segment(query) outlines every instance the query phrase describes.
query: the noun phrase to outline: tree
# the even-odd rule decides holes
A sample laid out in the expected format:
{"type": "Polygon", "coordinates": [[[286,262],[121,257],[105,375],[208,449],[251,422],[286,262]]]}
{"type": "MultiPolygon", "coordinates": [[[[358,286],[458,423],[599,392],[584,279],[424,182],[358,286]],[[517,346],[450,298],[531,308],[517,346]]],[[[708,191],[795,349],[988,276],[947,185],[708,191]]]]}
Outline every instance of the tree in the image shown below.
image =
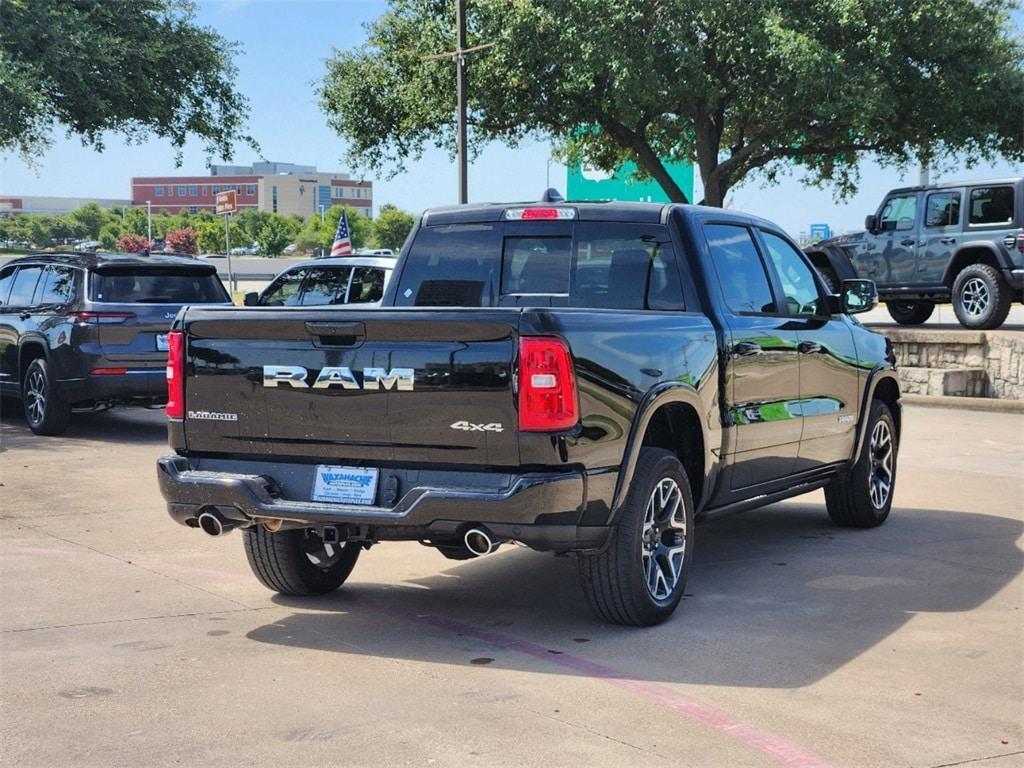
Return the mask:
{"type": "Polygon", "coordinates": [[[415,219],[412,215],[389,204],[385,204],[381,209],[376,219],[373,220],[373,240],[376,246],[382,248],[388,248],[396,252],[401,248],[415,223],[415,219]]]}
{"type": "Polygon", "coordinates": [[[262,253],[269,256],[275,256],[280,255],[286,246],[290,244],[295,234],[282,217],[273,214],[263,225],[257,234],[256,239],[262,253]]]}
{"type": "Polygon", "coordinates": [[[165,245],[165,250],[182,253],[194,254],[198,253],[198,232],[194,229],[190,227],[184,227],[180,228],[167,230],[164,237],[165,245]]]}
{"type": "Polygon", "coordinates": [[[335,205],[326,211],[322,222],[320,216],[310,216],[296,238],[296,246],[305,249],[322,249],[328,252],[332,245],[342,211],[347,211],[351,239],[354,248],[364,247],[371,239],[373,224],[371,220],[352,207],[335,205]]]}
{"type": "MultiPolygon", "coordinates": [[[[514,2],[478,0],[470,5],[468,45],[493,45],[468,55],[470,142],[474,152],[494,139],[514,146],[529,135],[550,138],[564,157],[610,171],[626,160],[636,161],[639,177],[654,177],[672,200],[686,202],[683,193],[665,170],[664,161],[696,161],[708,204],[721,206],[729,189],[753,174],[770,180],[796,166],[811,184],[831,184],[842,197],[856,189],[858,161],[867,153],[882,163],[905,165],[917,159],[937,164],[963,154],[969,163],[997,158],[1024,159],[1020,104],[1024,103],[1024,46],[1009,17],[1015,0],[768,0],[756,2],[707,2],[703,0],[575,0],[571,2],[514,2]]],[[[318,93],[329,123],[350,145],[349,160],[359,168],[400,170],[432,144],[453,151],[455,68],[450,58],[427,58],[454,48],[454,4],[448,0],[392,0],[390,9],[369,26],[365,45],[331,58],[318,93]]]]}
{"type": "Polygon", "coordinates": [[[248,109],[246,100],[234,90],[236,45],[194,22],[194,6],[183,0],[120,0],[116,2],[49,0],[5,0],[0,9],[0,151],[20,151],[27,159],[38,155],[50,144],[53,127],[59,125],[101,151],[104,132],[115,131],[136,142],[152,134],[167,139],[180,151],[189,135],[203,139],[210,154],[230,159],[236,140],[257,146],[242,130],[248,109]]]}
{"type": "Polygon", "coordinates": [[[144,237],[131,233],[126,233],[116,240],[116,244],[117,250],[126,253],[138,253],[150,247],[151,243],[144,237]]]}
{"type": "Polygon", "coordinates": [[[88,203],[70,214],[69,217],[77,224],[81,231],[81,236],[96,239],[98,236],[102,227],[106,222],[108,217],[97,203],[88,203]]]}

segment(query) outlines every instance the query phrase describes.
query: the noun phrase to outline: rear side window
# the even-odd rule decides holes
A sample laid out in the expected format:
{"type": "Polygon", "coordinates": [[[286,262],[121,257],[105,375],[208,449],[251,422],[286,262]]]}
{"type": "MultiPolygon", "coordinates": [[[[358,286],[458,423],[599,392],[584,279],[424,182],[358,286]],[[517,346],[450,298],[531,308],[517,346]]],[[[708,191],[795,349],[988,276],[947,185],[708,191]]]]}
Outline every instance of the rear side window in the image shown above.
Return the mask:
{"type": "Polygon", "coordinates": [[[155,267],[151,268],[129,268],[107,269],[93,273],[92,280],[92,300],[107,303],[165,303],[170,304],[227,302],[228,298],[225,290],[214,272],[172,267],[155,267]]]}
{"type": "Polygon", "coordinates": [[[351,267],[341,267],[337,268],[320,268],[310,269],[302,290],[301,305],[332,305],[345,303],[345,299],[349,280],[351,273],[351,267]]]}
{"type": "Polygon", "coordinates": [[[14,279],[9,301],[9,306],[16,307],[27,307],[31,305],[37,282],[43,272],[42,267],[23,267],[18,270],[14,279]]]}
{"type": "Polygon", "coordinates": [[[960,214],[961,196],[960,192],[942,192],[929,194],[926,200],[926,210],[925,227],[940,227],[960,224],[960,214]]]}
{"type": "Polygon", "coordinates": [[[259,304],[267,306],[291,306],[299,304],[299,292],[307,270],[300,269],[285,273],[274,280],[262,296],[259,304]]]}
{"type": "Polygon", "coordinates": [[[676,310],[684,308],[680,274],[668,232],[664,226],[603,222],[579,222],[573,227],[537,227],[493,224],[421,229],[411,247],[396,295],[396,305],[443,306],[564,306],[588,308],[676,310]]]}
{"type": "Polygon", "coordinates": [[[69,303],[73,300],[75,292],[75,272],[72,268],[60,266],[50,266],[46,271],[44,280],[39,283],[41,288],[37,292],[36,304],[49,305],[60,305],[69,303]]]}
{"type": "Polygon", "coordinates": [[[385,277],[385,270],[380,268],[364,267],[357,267],[353,275],[347,303],[370,303],[380,301],[383,297],[385,277]]]}
{"type": "Polygon", "coordinates": [[[15,273],[15,269],[10,269],[0,273],[0,306],[4,306],[8,304],[7,300],[11,290],[14,281],[15,273]]]}
{"type": "Polygon", "coordinates": [[[745,226],[710,224],[705,226],[705,233],[727,303],[730,309],[739,313],[772,313],[776,311],[768,277],[749,230],[745,226]]]}
{"type": "Polygon", "coordinates": [[[970,193],[970,204],[969,225],[1009,224],[1013,221],[1014,201],[1013,187],[1008,186],[973,188],[970,193]]]}

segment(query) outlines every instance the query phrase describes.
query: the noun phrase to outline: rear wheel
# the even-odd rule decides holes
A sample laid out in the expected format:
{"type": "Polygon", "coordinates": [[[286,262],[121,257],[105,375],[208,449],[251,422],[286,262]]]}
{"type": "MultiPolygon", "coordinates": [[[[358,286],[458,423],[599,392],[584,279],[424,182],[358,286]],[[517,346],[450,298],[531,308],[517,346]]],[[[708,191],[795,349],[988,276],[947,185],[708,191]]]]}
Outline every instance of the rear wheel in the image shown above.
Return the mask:
{"type": "Polygon", "coordinates": [[[37,358],[30,363],[22,381],[22,403],[27,422],[31,430],[37,435],[57,435],[63,433],[69,425],[71,412],[70,406],[66,404],[51,377],[47,362],[44,358],[37,358]]]}
{"type": "Polygon", "coordinates": [[[961,325],[970,329],[986,330],[998,328],[1006,320],[1012,300],[1012,290],[996,269],[986,264],[972,264],[962,269],[954,281],[952,298],[954,311],[961,325]]]}
{"type": "Polygon", "coordinates": [[[361,550],[359,544],[326,542],[311,529],[299,529],[271,532],[261,525],[256,525],[243,531],[246,554],[252,571],[265,586],[279,593],[289,595],[318,595],[333,591],[342,585],[353,569],[361,550]]]}
{"type": "Polygon", "coordinates": [[[917,301],[886,301],[886,307],[891,317],[900,325],[918,325],[927,321],[933,313],[935,305],[932,301],[921,300],[917,301]]]}
{"type": "Polygon", "coordinates": [[[644,448],[641,452],[633,479],[609,543],[601,553],[594,555],[579,554],[578,560],[582,585],[591,606],[598,615],[612,623],[639,626],[659,624],[670,616],[683,596],[693,551],[693,503],[684,467],[674,455],[664,449],[644,448]]]}
{"type": "Polygon", "coordinates": [[[892,415],[886,404],[875,399],[872,403],[865,435],[865,443],[857,462],[849,473],[833,481],[824,489],[827,510],[834,523],[847,527],[872,527],[880,525],[887,519],[891,509],[895,485],[898,447],[895,425],[892,415]]]}

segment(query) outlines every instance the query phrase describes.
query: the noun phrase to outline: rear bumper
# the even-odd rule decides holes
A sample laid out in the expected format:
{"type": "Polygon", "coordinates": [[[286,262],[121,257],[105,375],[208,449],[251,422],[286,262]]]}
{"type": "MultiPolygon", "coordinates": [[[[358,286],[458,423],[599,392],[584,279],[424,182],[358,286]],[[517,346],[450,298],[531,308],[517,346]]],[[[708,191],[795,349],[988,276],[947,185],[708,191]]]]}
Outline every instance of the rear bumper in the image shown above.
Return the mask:
{"type": "Polygon", "coordinates": [[[167,390],[165,366],[158,368],[129,368],[127,374],[109,375],[89,375],[85,377],[59,380],[57,385],[64,400],[72,404],[87,401],[98,401],[122,403],[133,402],[159,403],[166,401],[167,390]]]}
{"type": "Polygon", "coordinates": [[[225,518],[246,525],[270,518],[312,525],[344,525],[366,539],[457,541],[470,526],[485,525],[496,537],[517,540],[535,549],[558,551],[601,549],[610,529],[606,526],[581,526],[577,524],[584,508],[586,483],[584,474],[578,471],[490,476],[504,479],[492,487],[467,482],[465,486],[425,484],[408,484],[393,507],[348,505],[285,498],[295,494],[296,484],[286,477],[280,482],[267,474],[224,471],[220,467],[202,468],[193,466],[188,458],[174,455],[158,459],[158,481],[172,519],[193,528],[200,511],[214,506],[225,518]]]}

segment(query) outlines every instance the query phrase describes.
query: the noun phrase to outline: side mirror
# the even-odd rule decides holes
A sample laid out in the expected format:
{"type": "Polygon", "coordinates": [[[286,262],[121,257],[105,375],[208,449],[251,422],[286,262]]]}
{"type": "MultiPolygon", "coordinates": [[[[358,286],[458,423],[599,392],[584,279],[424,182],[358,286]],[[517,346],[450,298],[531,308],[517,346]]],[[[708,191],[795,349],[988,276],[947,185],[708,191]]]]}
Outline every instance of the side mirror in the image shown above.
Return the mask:
{"type": "Polygon", "coordinates": [[[258,306],[259,302],[259,294],[256,292],[247,292],[244,296],[244,306],[258,306]]]}
{"type": "Polygon", "coordinates": [[[865,217],[865,229],[870,233],[875,234],[878,230],[878,219],[877,215],[872,214],[865,217]]]}
{"type": "Polygon", "coordinates": [[[878,296],[877,289],[873,280],[852,279],[854,280],[843,280],[840,293],[843,312],[847,314],[857,314],[866,312],[875,308],[878,303],[878,296]]]}

